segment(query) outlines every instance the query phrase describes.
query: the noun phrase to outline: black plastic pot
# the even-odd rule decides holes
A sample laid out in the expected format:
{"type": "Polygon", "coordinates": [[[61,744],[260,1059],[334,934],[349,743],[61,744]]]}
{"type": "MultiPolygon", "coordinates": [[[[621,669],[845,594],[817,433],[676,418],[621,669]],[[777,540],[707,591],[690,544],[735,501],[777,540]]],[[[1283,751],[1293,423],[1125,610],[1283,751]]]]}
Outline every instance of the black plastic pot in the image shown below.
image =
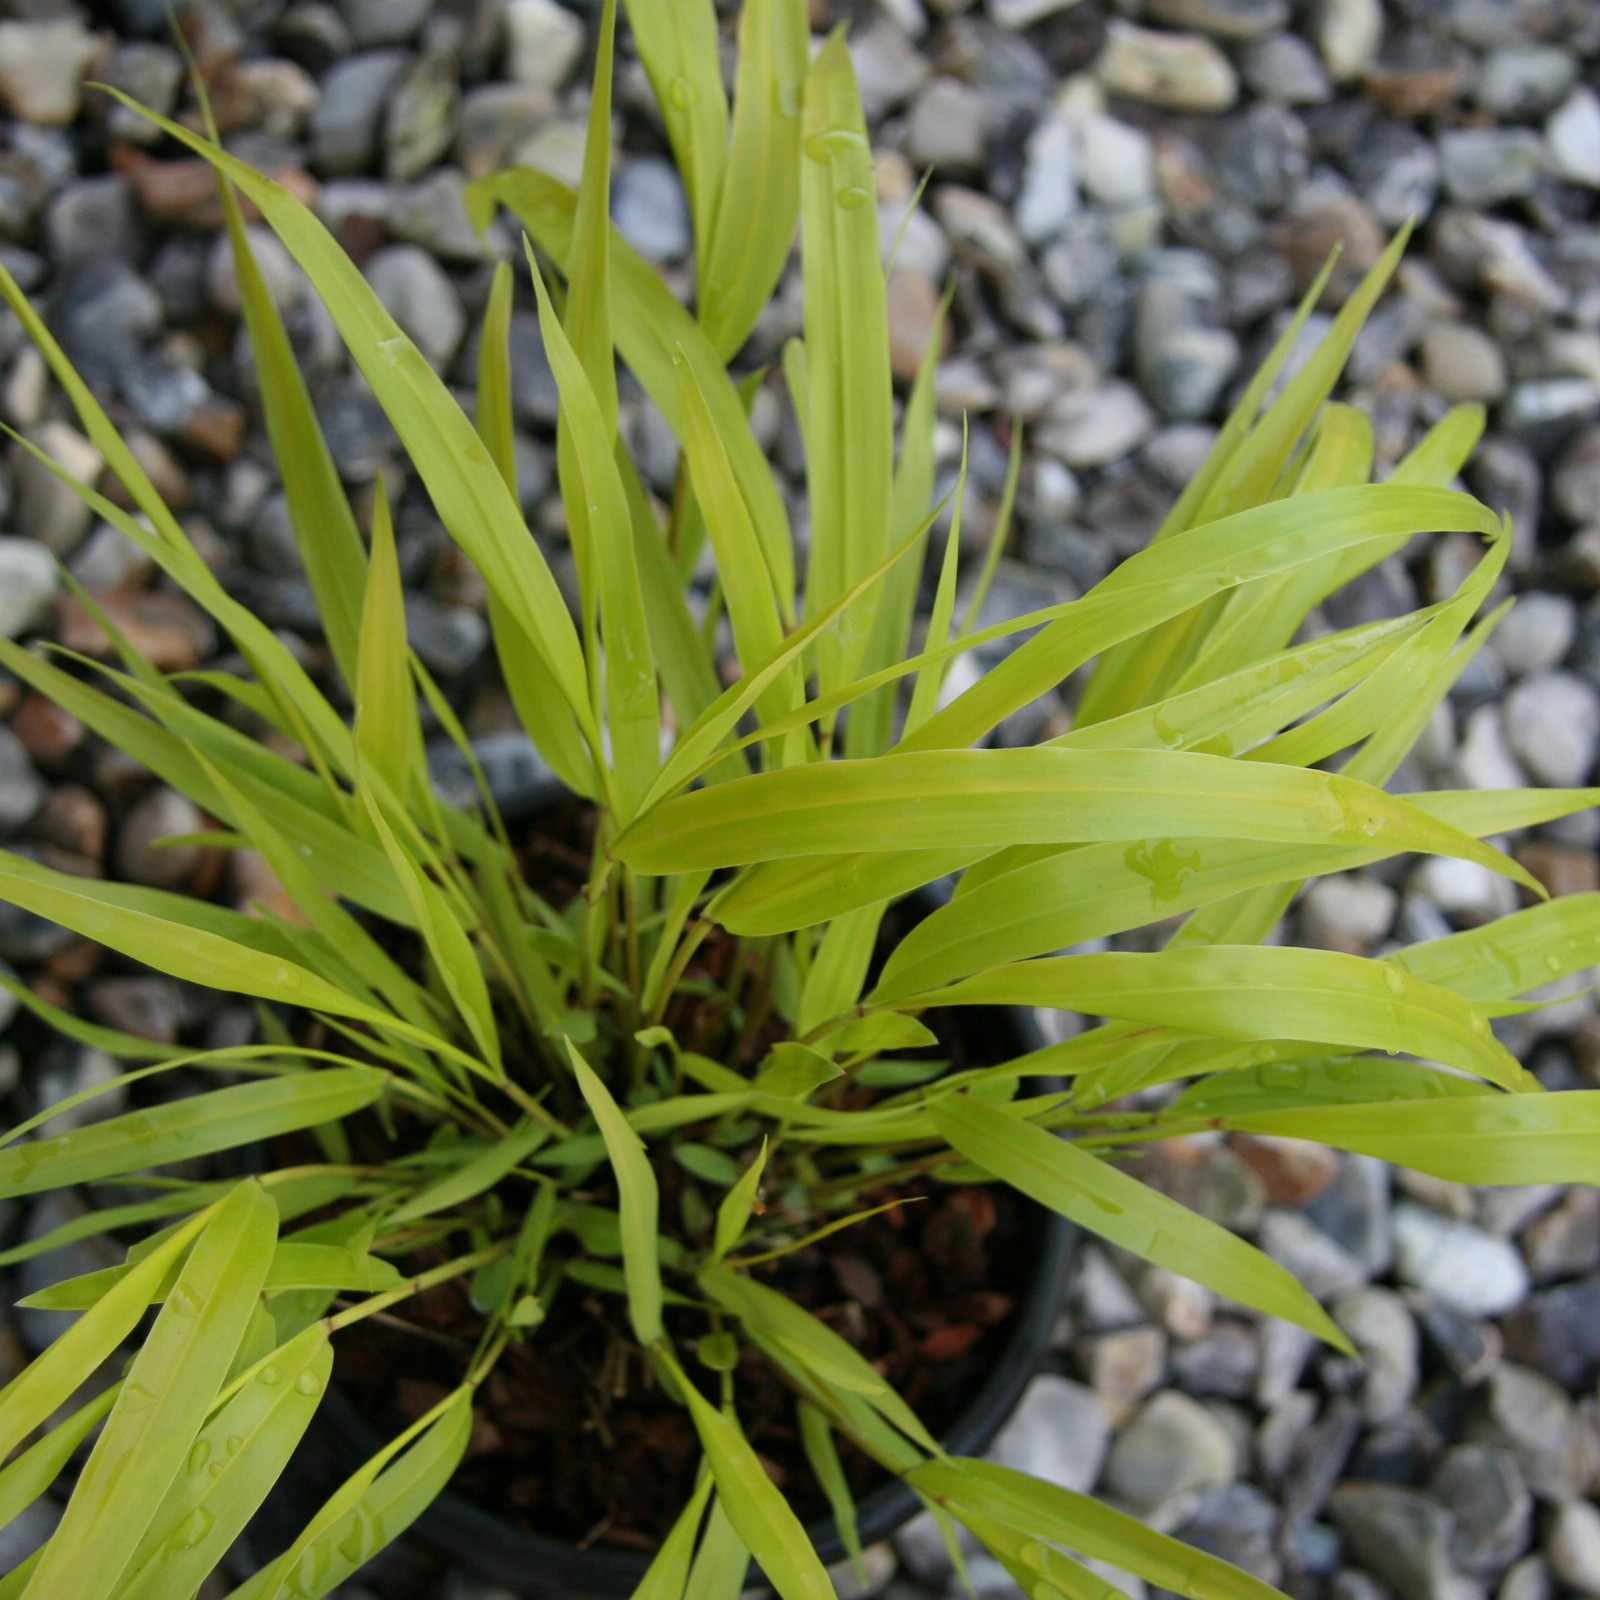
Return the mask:
{"type": "MultiPolygon", "coordinates": [[[[422,1515],[412,1530],[478,1577],[535,1600],[612,1600],[630,1595],[649,1565],[647,1554],[611,1549],[586,1549],[518,1528],[447,1490],[422,1515]]],[[[954,1454],[980,1453],[1001,1429],[1037,1368],[1066,1285],[1077,1230],[1061,1216],[1025,1202],[1036,1245],[1031,1271],[1001,1349],[983,1382],[947,1431],[943,1443],[954,1454]]],[[[260,1559],[287,1545],[304,1522],[345,1477],[380,1448],[383,1440],[349,1400],[335,1387],[329,1391],[283,1479],[251,1528],[252,1553],[260,1559]]],[[[964,1013],[969,1026],[983,1029],[984,1056],[1003,1061],[1043,1043],[1031,1011],[987,1007],[964,1013]]],[[[863,1500],[857,1511],[863,1542],[882,1540],[915,1515],[920,1505],[908,1486],[891,1481],[863,1500]]],[[[832,1519],[809,1527],[814,1545],[825,1564],[844,1559],[845,1552],[832,1519]]],[[[1036,1088],[1054,1087],[1053,1080],[1042,1080],[1036,1088]]]]}

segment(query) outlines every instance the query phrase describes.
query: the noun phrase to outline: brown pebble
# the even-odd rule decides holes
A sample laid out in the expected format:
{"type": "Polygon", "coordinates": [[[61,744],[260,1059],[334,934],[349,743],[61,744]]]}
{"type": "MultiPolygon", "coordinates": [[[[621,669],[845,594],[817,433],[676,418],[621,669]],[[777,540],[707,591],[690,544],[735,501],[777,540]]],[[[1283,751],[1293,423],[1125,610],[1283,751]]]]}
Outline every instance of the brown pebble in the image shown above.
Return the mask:
{"type": "Polygon", "coordinates": [[[1368,207],[1355,196],[1329,193],[1320,196],[1295,215],[1282,228],[1278,242],[1293,271],[1297,288],[1304,291],[1315,279],[1335,246],[1341,249],[1323,300],[1330,306],[1341,306],[1380,256],[1386,243],[1383,230],[1368,207]]]}
{"type": "Polygon", "coordinates": [[[1600,860],[1593,852],[1562,847],[1542,840],[1534,840],[1523,844],[1516,852],[1517,860],[1555,897],[1600,890],[1600,860]]]}
{"type": "Polygon", "coordinates": [[[181,994],[176,983],[166,977],[105,977],[89,985],[85,996],[90,1013],[98,1022],[138,1037],[165,1044],[176,1044],[182,1020],[183,1006],[181,994]]]}
{"type": "Polygon", "coordinates": [[[1274,1204],[1301,1204],[1309,1201],[1324,1190],[1337,1174],[1341,1162],[1338,1153],[1326,1147],[1301,1140],[1274,1136],[1233,1134],[1228,1143],[1262,1178],[1268,1201],[1274,1204]]]}
{"type": "Polygon", "coordinates": [[[229,461],[237,456],[243,443],[247,421],[245,409],[235,401],[213,394],[199,404],[184,423],[180,436],[184,443],[218,460],[229,461]]]}
{"type": "Polygon", "coordinates": [[[107,825],[105,808],[92,792],[80,785],[67,785],[51,792],[30,825],[33,837],[91,861],[100,862],[104,854],[107,825]]]}
{"type": "MultiPolygon", "coordinates": [[[[216,645],[215,629],[208,617],[184,595],[166,590],[150,593],[122,590],[94,596],[114,626],[162,672],[193,669],[214,652],[216,645]]],[[[96,658],[112,655],[112,645],[98,623],[74,595],[65,594],[56,601],[60,642],[67,648],[96,658]]]]}
{"type": "Polygon", "coordinates": [[[230,868],[236,909],[245,914],[260,914],[261,910],[269,911],[292,922],[303,924],[308,920],[293,900],[265,857],[255,849],[239,849],[230,852],[230,868]]]}
{"type": "Polygon", "coordinates": [[[116,851],[117,874],[133,883],[169,890],[182,890],[191,884],[208,852],[202,844],[162,845],[158,841],[173,836],[199,832],[207,827],[205,816],[193,802],[173,789],[164,786],[151,791],[134,806],[123,821],[116,851]]]}
{"type": "Polygon", "coordinates": [[[35,762],[45,770],[58,769],[80,744],[86,733],[85,725],[73,715],[43,695],[30,692],[24,698],[11,721],[11,728],[35,762]]]}

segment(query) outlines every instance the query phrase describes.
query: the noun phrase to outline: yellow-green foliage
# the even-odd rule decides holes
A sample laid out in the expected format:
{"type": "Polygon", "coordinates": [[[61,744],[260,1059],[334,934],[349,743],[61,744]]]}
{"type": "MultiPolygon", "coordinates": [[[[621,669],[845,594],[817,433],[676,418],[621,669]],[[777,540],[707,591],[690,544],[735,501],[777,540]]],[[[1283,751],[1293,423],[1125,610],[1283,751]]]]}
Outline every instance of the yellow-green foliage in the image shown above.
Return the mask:
{"type": "Polygon", "coordinates": [[[192,1594],[259,1504],[316,1408],[337,1330],[445,1278],[469,1276],[488,1328],[465,1383],[344,1486],[285,1555],[235,1591],[236,1600],[324,1594],[440,1491],[466,1446],[472,1392],[510,1341],[530,1340],[568,1281],[611,1295],[660,1386],[687,1405],[709,1469],[639,1592],[647,1600],[737,1580],[752,1552],[786,1600],[833,1593],[804,1533],[741,1432],[729,1351],[738,1337],[794,1387],[799,1435],[848,1540],[855,1524],[834,1435],[853,1442],[979,1536],[1032,1596],[1109,1593],[1063,1546],[1205,1600],[1268,1596],[1267,1587],[1087,1499],[942,1450],[854,1348],[746,1270],[853,1216],[858,1192],[909,1176],[1000,1179],[1121,1247],[1344,1344],[1306,1289],[1251,1245],[1134,1180],[1110,1160],[1135,1143],[1204,1126],[1313,1137],[1463,1182],[1593,1181],[1600,1173],[1600,1094],[1544,1095],[1488,1029],[1534,986],[1600,961],[1600,896],[1572,896],[1380,961],[1263,944],[1304,880],[1412,851],[1460,856],[1538,887],[1486,838],[1590,806],[1594,791],[1386,794],[1384,784],[1494,623],[1479,613],[1508,555],[1503,521],[1451,485],[1483,427],[1476,407],[1455,409],[1378,485],[1367,419],[1327,397],[1405,245],[1398,237],[1271,407],[1262,405],[1322,288],[1313,288],[1154,542],[1080,599],[982,631],[955,615],[956,530],[946,540],[928,636],[913,648],[913,615],[932,525],[934,334],[896,435],[871,152],[842,34],[810,56],[805,0],[748,0],[732,108],[724,97],[712,0],[629,0],[630,20],[688,188],[701,271],[692,313],[609,226],[607,199],[614,2],[605,7],[581,191],[527,169],[480,179],[467,198],[480,226],[504,208],[526,233],[526,260],[498,267],[485,321],[476,416],[470,420],[313,215],[295,197],[180,124],[160,124],[217,169],[269,428],[306,571],[355,714],[349,725],[272,632],[224,592],[13,281],[0,285],[142,518],[67,480],[228,631],[248,671],[219,685],[273,742],[247,737],[112,632],[119,668],[0,642],[0,663],[176,787],[269,862],[304,920],[247,915],[153,890],[84,880],[0,852],[0,895],[167,974],[316,1013],[337,1048],[309,1049],[271,1024],[255,1046],[186,1054],[81,1023],[0,979],[57,1028],[144,1064],[125,1076],[223,1068],[242,1081],[48,1138],[23,1124],[0,1147],[0,1195],[94,1182],[314,1128],[327,1160],[237,1183],[181,1181],[14,1249],[8,1262],[93,1233],[132,1229],[127,1265],[50,1289],[38,1301],[84,1315],[0,1395],[0,1448],[22,1444],[159,1302],[159,1315],[123,1380],[0,1470],[0,1517],[28,1505],[105,1418],[57,1535],[0,1589],[33,1600],[174,1600],[192,1594]],[[388,506],[360,535],[241,223],[240,196],[260,211],[319,293],[450,533],[483,576],[501,669],[529,736],[597,819],[588,884],[564,907],[527,882],[492,805],[457,811],[431,791],[419,705],[472,757],[451,707],[409,650],[388,506]],[[558,464],[582,598],[572,615],[514,499],[508,330],[515,280],[535,300],[561,399],[558,464]],[[806,448],[810,535],[804,562],[730,368],[782,270],[799,223],[806,324],[782,364],[806,448]],[[1292,644],[1311,607],[1419,533],[1478,537],[1481,560],[1456,595],[1414,614],[1292,644]],[[1101,1027],[1000,1066],[951,1073],[886,1058],[932,1040],[917,1017],[930,1004],[1060,1006],[1105,1017],[1101,1027]],[[683,462],[670,510],[653,502],[617,436],[619,358],[677,433],[683,462]],[[1000,721],[1096,660],[1072,730],[1034,750],[983,747],[1000,721]],[[427,1138],[426,1158],[354,1167],[339,1120],[367,1108],[427,1138]],[[866,978],[889,902],[950,873],[958,889],[866,978]],[[1183,919],[1161,952],[1056,956],[1055,951],[1173,916],[1183,919]],[[1024,630],[1032,637],[944,704],[945,671],[958,653],[1024,630]],[[1161,1113],[1105,1110],[1134,1089],[1188,1081],[1161,1113]],[[718,575],[707,617],[690,610],[688,581],[708,547],[718,575]],[[734,950],[719,992],[694,961],[710,937],[734,950]],[[711,644],[725,615],[738,668],[724,688],[711,644]],[[674,1162],[683,1214],[660,1214],[658,1172],[674,1162]],[[425,1246],[447,1259],[415,1281],[394,1268],[425,1246]],[[1026,1081],[1048,1074],[1071,1087],[1030,1097],[1026,1081]]]}

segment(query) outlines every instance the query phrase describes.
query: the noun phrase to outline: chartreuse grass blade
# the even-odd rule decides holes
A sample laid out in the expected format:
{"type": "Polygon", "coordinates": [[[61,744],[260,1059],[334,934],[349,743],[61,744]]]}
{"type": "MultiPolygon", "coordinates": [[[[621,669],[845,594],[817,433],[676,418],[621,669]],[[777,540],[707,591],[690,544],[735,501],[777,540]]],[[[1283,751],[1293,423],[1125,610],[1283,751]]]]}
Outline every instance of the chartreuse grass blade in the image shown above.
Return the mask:
{"type": "Polygon", "coordinates": [[[715,1223],[711,1260],[714,1265],[734,1248],[742,1237],[758,1194],[767,1156],[767,1142],[764,1137],[758,1154],[727,1193],[719,1205],[715,1223]]]}
{"type": "Polygon", "coordinates": [[[390,1074],[369,1066],[348,1066],[271,1078],[185,1097],[95,1123],[56,1137],[26,1142],[0,1150],[0,1195],[16,1196],[77,1183],[83,1183],[226,1149],[344,1117],[376,1101],[390,1080],[390,1074]]]}
{"type": "Polygon", "coordinates": [[[645,1575],[633,1592],[629,1600],[683,1600],[700,1529],[714,1485],[710,1472],[702,1471],[694,1491],[654,1556],[645,1575]]]}
{"type": "Polygon", "coordinates": [[[903,748],[962,747],[983,736],[1004,718],[1090,658],[1222,591],[1362,543],[1423,531],[1469,531],[1492,539],[1501,533],[1501,521],[1470,496],[1439,489],[1383,484],[1327,490],[1243,511],[1135,553],[1081,600],[1064,607],[1054,620],[903,742],[903,748]]]}
{"type": "Polygon", "coordinates": [[[611,298],[609,249],[611,230],[609,214],[612,92],[617,0],[603,0],[587,124],[584,161],[575,214],[571,251],[564,264],[568,288],[564,322],[567,332],[597,402],[605,436],[614,438],[617,422],[617,396],[610,302],[611,298]]]}
{"type": "MultiPolygon", "coordinates": [[[[784,633],[771,573],[714,420],[686,358],[678,366],[684,450],[694,490],[716,556],[717,570],[742,670],[746,672],[783,649],[784,633]]],[[[804,687],[797,658],[757,700],[757,708],[768,720],[798,708],[804,701],[804,687]]],[[[805,759],[805,739],[798,729],[777,745],[778,760],[786,764],[805,759]]]]}
{"type": "Polygon", "coordinates": [[[1339,1348],[1349,1350],[1348,1342],[1305,1288],[1287,1270],[1242,1239],[1114,1167],[1029,1122],[1009,1108],[986,1105],[970,1095],[951,1095],[930,1102],[929,1113],[935,1127],[953,1149],[998,1179],[1141,1258],[1169,1268],[1224,1295],[1302,1326],[1339,1348]]]}
{"type": "Polygon", "coordinates": [[[403,1031],[407,1026],[377,1008],[353,998],[310,971],[280,956],[272,958],[233,940],[114,902],[98,883],[55,872],[7,852],[0,852],[0,896],[173,976],[208,986],[332,1013],[403,1031]]]}
{"type": "Polygon", "coordinates": [[[610,1092],[568,1038],[565,1047],[577,1081],[601,1134],[617,1182],[623,1257],[630,1317],[636,1337],[648,1349],[662,1338],[662,1295],[657,1242],[659,1203],[657,1184],[642,1141],[624,1117],[610,1092]]]}
{"type": "MultiPolygon", "coordinates": [[[[899,455],[892,486],[892,544],[899,549],[910,537],[921,534],[892,567],[882,588],[862,664],[863,675],[871,676],[906,658],[924,561],[927,521],[934,485],[935,378],[943,346],[949,307],[954,293],[953,281],[940,301],[904,411],[899,455]]],[[[854,702],[846,728],[846,754],[854,759],[881,754],[891,745],[896,687],[888,682],[854,702]]]]}
{"type": "Polygon", "coordinates": [[[1475,1001],[1502,1001],[1530,991],[1552,980],[1600,963],[1600,894],[1589,892],[1565,896],[1501,918],[1490,924],[1397,950],[1390,960],[1420,980],[1447,987],[1475,1001]]]}
{"type": "Polygon", "coordinates": [[[164,1061],[183,1053],[183,1046],[162,1044],[81,1019],[35,994],[10,973],[0,970],[0,986],[52,1028],[74,1039],[122,1059],[164,1061]]]}
{"type": "Polygon", "coordinates": [[[1279,1591],[1210,1554],[1146,1527],[1143,1523],[1096,1500],[1004,1466],[967,1457],[945,1457],[914,1468],[906,1475],[918,1491],[958,1515],[970,1510],[1004,1524],[1033,1541],[1049,1541],[1022,1550],[1022,1559],[1044,1577],[1050,1577],[1054,1554],[1049,1544],[1063,1544],[1091,1558],[1104,1560],[1190,1600],[1282,1600],[1279,1591]]]}
{"type": "Polygon", "coordinates": [[[79,1478],[48,1551],[27,1586],[31,1600],[106,1600],[114,1591],[163,1498],[178,1475],[231,1364],[265,1278],[277,1234],[277,1208],[259,1183],[250,1179],[219,1203],[195,1240],[175,1286],[132,1363],[98,1441],[79,1478]]]}
{"type": "Polygon", "coordinates": [[[614,428],[607,428],[601,404],[554,310],[541,274],[529,253],[546,348],[561,396],[564,449],[561,462],[568,506],[581,503],[592,568],[586,576],[598,601],[605,642],[605,695],[619,818],[630,816],[658,769],[660,748],[659,696],[634,547],[631,515],[614,458],[614,428]]]}
{"type": "Polygon", "coordinates": [[[437,1213],[468,1201],[492,1187],[541,1146],[549,1138],[549,1131],[538,1124],[525,1123],[455,1169],[427,1186],[387,1214],[386,1225],[393,1226],[437,1213]]]}
{"type": "MultiPolygon", "coordinates": [[[[794,556],[787,515],[771,467],[749,427],[743,401],[706,333],[674,296],[654,268],[613,231],[610,243],[613,331],[619,353],[681,440],[685,431],[678,407],[677,359],[681,351],[708,406],[766,556],[786,623],[793,620],[794,556]]],[[[508,207],[540,248],[558,264],[568,261],[576,202],[573,192],[548,175],[528,168],[514,168],[476,180],[467,190],[467,206],[478,227],[486,226],[498,201],[508,207]]]]}
{"type": "MultiPolygon", "coordinates": [[[[952,513],[928,627],[927,642],[932,649],[942,650],[948,645],[955,604],[961,542],[961,520],[966,480],[968,441],[964,424],[961,458],[952,513]]],[[[925,722],[934,709],[949,663],[942,657],[924,666],[917,674],[905,722],[906,734],[911,734],[925,722]]]]}
{"type": "Polygon", "coordinates": [[[833,1439],[828,1419],[822,1411],[804,1400],[798,1400],[796,1410],[802,1445],[812,1471],[828,1500],[841,1541],[860,1574],[862,1551],[855,1502],[833,1439]]]}
{"type": "Polygon", "coordinates": [[[360,1468],[322,1507],[287,1552],[230,1593],[226,1600],[318,1600],[342,1583],[410,1525],[444,1488],[464,1453],[472,1428],[472,1387],[463,1384],[360,1468]]]}
{"type": "Polygon", "coordinates": [[[251,250],[235,192],[225,180],[219,183],[235,272],[266,423],[296,540],[330,648],[347,684],[354,683],[360,600],[365,580],[365,557],[360,535],[284,325],[251,250]]]}
{"type": "Polygon", "coordinates": [[[1381,1158],[1440,1178],[1477,1184],[1600,1183],[1600,1091],[1579,1091],[1547,1094],[1466,1096],[1377,1104],[1327,1106],[1249,1113],[1227,1118],[1228,1125],[1250,1132],[1286,1133],[1381,1158]]]}
{"type": "Polygon", "coordinates": [[[733,1527],[783,1600],[835,1600],[835,1591],[801,1523],[767,1473],[739,1426],[712,1406],[692,1384],[663,1345],[658,1356],[670,1372],[687,1407],[712,1471],[719,1499],[733,1527]]]}
{"type": "Polygon", "coordinates": [[[116,1600],[168,1600],[195,1592],[233,1544],[281,1474],[319,1404],[332,1368],[332,1349],[326,1325],[320,1321],[280,1348],[208,1419],[188,1451],[185,1466],[160,1505],[116,1595],[116,1600]]]}
{"type": "MultiPolygon", "coordinates": [[[[811,522],[806,607],[813,614],[857,583],[888,555],[893,457],[891,380],[888,361],[887,318],[871,151],[844,31],[837,30],[811,65],[803,97],[801,197],[808,415],[805,431],[811,522]]],[[[870,628],[866,617],[856,614],[817,642],[819,684],[826,693],[848,681],[858,669],[870,628]]]]}
{"type": "Polygon", "coordinates": [[[1494,1091],[1479,1080],[1412,1062],[1377,1057],[1339,1057],[1270,1063],[1263,1067],[1239,1067],[1202,1078],[1181,1093],[1161,1114],[1177,1126],[1189,1119],[1204,1119],[1314,1106],[1362,1104],[1472,1095],[1493,1097],[1494,1091]]]}
{"type": "Polygon", "coordinates": [[[752,0],[742,8],[739,26],[739,52],[732,125],[721,198],[709,244],[702,234],[698,286],[699,318],[722,360],[730,360],[747,338],[782,273],[793,238],[799,206],[801,106],[804,80],[809,63],[809,19],[805,0],[752,0]]]}
{"type": "Polygon", "coordinates": [[[754,1334],[780,1345],[789,1355],[830,1385],[864,1397],[871,1406],[920,1447],[934,1453],[939,1447],[915,1413],[853,1346],[792,1300],[725,1265],[701,1272],[699,1284],[707,1295],[738,1318],[754,1334]]]}
{"type": "Polygon", "coordinates": [[[1485,408],[1476,402],[1454,405],[1397,464],[1389,481],[1412,484],[1425,484],[1443,487],[1452,482],[1471,455],[1483,433],[1486,422],[1485,408]]]}
{"type": "Polygon", "coordinates": [[[549,567],[530,534],[488,451],[440,379],[386,311],[356,267],[309,210],[288,191],[175,122],[151,116],[151,121],[206,159],[259,209],[314,285],[402,441],[444,523],[543,656],[592,744],[598,747],[598,733],[589,717],[584,668],[578,638],[549,567]]]}
{"type": "Polygon", "coordinates": [[[1533,886],[1528,874],[1503,854],[1368,784],[1323,773],[1193,753],[1142,750],[1082,751],[1043,746],[1019,749],[926,751],[853,762],[827,762],[756,775],[664,801],[619,836],[615,853],[642,872],[669,872],[839,851],[929,849],[1141,839],[1175,833],[1311,844],[1384,842],[1390,850],[1417,850],[1475,860],[1533,886]]]}
{"type": "Polygon", "coordinates": [[[848,912],[831,922],[818,945],[801,991],[796,1026],[800,1034],[807,1034],[854,1003],[859,996],[869,968],[887,901],[882,900],[848,912]]]}
{"type": "Polygon", "coordinates": [[[377,483],[371,533],[371,548],[361,615],[355,685],[355,746],[365,773],[377,773],[395,796],[407,794],[415,762],[421,758],[421,733],[410,672],[402,589],[387,493],[380,477],[377,483]]]}
{"type": "Polygon", "coordinates": [[[705,1532],[688,1579],[687,1600],[737,1600],[744,1590],[749,1571],[750,1551],[729,1518],[723,1498],[720,1494],[713,1500],[705,1532]]]}
{"type": "Polygon", "coordinates": [[[728,134],[728,110],[721,72],[717,20],[712,0],[628,0],[627,13],[639,54],[656,95],[678,167],[688,192],[699,258],[705,260],[713,240],[723,180],[728,134]]]}
{"type": "Polygon", "coordinates": [[[503,1077],[499,1034],[484,973],[471,940],[440,888],[411,856],[391,825],[385,802],[379,798],[377,782],[369,782],[364,768],[359,776],[358,789],[372,827],[411,906],[412,913],[435,967],[492,1076],[503,1077]]]}
{"type": "MultiPolygon", "coordinates": [[[[1053,1006],[1238,1040],[1282,1038],[1289,1018],[1296,1038],[1344,1047],[1402,1051],[1441,1061],[1513,1090],[1538,1086],[1490,1032],[1485,1016],[1459,994],[1412,976],[1393,963],[1298,947],[1213,946],[1145,954],[1115,953],[1044,958],[1001,968],[933,992],[941,1004],[1029,1004],[1053,1006]]],[[[927,994],[917,996],[917,1004],[935,1003],[927,994]]]]}
{"type": "Polygon", "coordinates": [[[89,1312],[74,1322],[54,1343],[0,1391],[0,1453],[7,1455],[35,1428],[60,1407],[133,1330],[146,1312],[154,1286],[162,1281],[172,1264],[181,1258],[216,1211],[212,1207],[187,1221],[146,1257],[89,1312]]]}
{"type": "Polygon", "coordinates": [[[13,1519],[48,1490],[71,1460],[79,1445],[110,1410],[120,1391],[120,1380],[76,1410],[0,1471],[0,1528],[9,1525],[13,1519]]]}

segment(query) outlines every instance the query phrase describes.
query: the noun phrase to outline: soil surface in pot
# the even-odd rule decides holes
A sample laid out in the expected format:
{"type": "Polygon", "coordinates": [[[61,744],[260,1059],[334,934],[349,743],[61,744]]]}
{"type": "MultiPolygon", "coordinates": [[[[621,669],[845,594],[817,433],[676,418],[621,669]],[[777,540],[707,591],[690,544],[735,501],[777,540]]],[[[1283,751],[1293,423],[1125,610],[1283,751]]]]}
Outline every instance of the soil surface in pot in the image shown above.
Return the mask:
{"type": "MultiPolygon", "coordinates": [[[[700,1452],[685,1411],[660,1392],[629,1334],[621,1297],[569,1283],[533,1340],[507,1351],[481,1392],[472,1441],[451,1488],[473,1504],[526,1529],[584,1545],[654,1549],[691,1492],[700,1452]]],[[[863,1203],[916,1198],[772,1264],[760,1277],[810,1309],[871,1359],[936,1434],[947,1428],[978,1387],[1004,1342],[1006,1326],[1037,1259],[1037,1214],[1004,1189],[921,1184],[862,1197],[863,1203]]],[[[429,1408],[460,1380],[485,1325],[461,1285],[447,1284],[407,1304],[408,1329],[369,1321],[344,1332],[336,1343],[335,1379],[374,1425],[388,1436],[429,1408]]],[[[739,1415],[766,1468],[807,1522],[828,1514],[800,1447],[792,1392],[758,1358],[746,1355],[734,1376],[739,1415]]],[[[706,1326],[698,1312],[673,1312],[667,1318],[687,1370],[715,1397],[717,1376],[694,1362],[693,1341],[706,1326]]],[[[841,1457],[858,1500],[886,1479],[876,1464],[840,1440],[841,1457]]]]}
{"type": "MultiPolygon", "coordinates": [[[[623,1296],[568,1279],[542,1325],[506,1351],[480,1392],[473,1437],[450,1488],[470,1503],[523,1529],[584,1547],[654,1550],[691,1493],[701,1452],[685,1410],[665,1396],[630,1331],[623,1296]]],[[[889,1187],[856,1189],[851,1210],[897,1204],[755,1270],[762,1280],[811,1310],[871,1360],[937,1435],[946,1430],[975,1395],[1006,1342],[1008,1326],[1039,1262],[1041,1214],[1002,1186],[955,1186],[916,1176],[889,1187]]],[[[335,1382],[386,1438],[425,1412],[459,1382],[478,1349],[486,1323],[463,1284],[451,1282],[342,1333],[336,1341],[335,1382]]],[[[738,1415],[768,1471],[807,1523],[829,1514],[801,1447],[792,1392],[759,1358],[746,1353],[733,1377],[738,1415]]],[[[520,844],[527,879],[558,907],[581,889],[593,830],[589,807],[570,803],[542,815],[520,844]]],[[[767,1012],[760,1027],[743,1027],[690,992],[666,1017],[681,1043],[748,1070],[783,1031],[767,1012]]],[[[1005,1023],[971,1011],[924,1016],[940,1043],[924,1052],[958,1069],[997,1063],[1016,1049],[1005,1023]]],[[[720,1398],[720,1375],[697,1362],[696,1342],[709,1326],[700,1309],[668,1309],[667,1324],[685,1369],[711,1398],[720,1398]]],[[[725,993],[738,942],[712,936],[689,973],[710,980],[703,993],[725,993]]],[[[680,1214],[689,1180],[658,1144],[653,1151],[665,1231],[680,1214]]],[[[875,1463],[839,1439],[840,1456],[858,1502],[887,1478],[875,1463]]],[[[394,1150],[369,1116],[349,1124],[358,1160],[381,1161],[394,1150]]],[[[885,917],[880,960],[921,913],[904,903],[885,917]]],[[[870,1104],[879,1094],[841,1079],[832,1103],[852,1107],[870,1104]]],[[[616,1200],[604,1172],[577,1198],[610,1207],[616,1200]]],[[[788,1220],[791,1239],[844,1214],[834,1211],[788,1220]]],[[[508,1207],[528,1203],[524,1184],[506,1190],[508,1207]]],[[[440,1258],[418,1255],[402,1268],[418,1271],[440,1258]]],[[[721,1196],[702,1191],[701,1208],[721,1196]]],[[[416,954],[397,946],[402,963],[416,954]]]]}

